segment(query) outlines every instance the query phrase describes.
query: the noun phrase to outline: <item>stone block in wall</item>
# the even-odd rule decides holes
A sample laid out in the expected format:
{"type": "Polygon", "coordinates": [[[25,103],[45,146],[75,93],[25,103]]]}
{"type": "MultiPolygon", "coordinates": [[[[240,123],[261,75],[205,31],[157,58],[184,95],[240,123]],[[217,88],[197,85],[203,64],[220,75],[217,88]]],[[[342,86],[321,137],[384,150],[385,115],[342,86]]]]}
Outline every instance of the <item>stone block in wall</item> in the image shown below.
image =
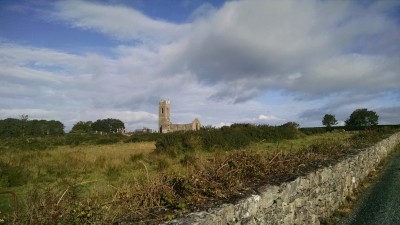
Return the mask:
{"type": "Polygon", "coordinates": [[[280,187],[281,191],[282,190],[281,194],[281,198],[283,202],[287,202],[287,203],[291,202],[297,197],[298,179],[295,180],[287,183],[282,184],[280,187]]]}
{"type": "Polygon", "coordinates": [[[310,222],[310,224],[316,225],[320,225],[320,218],[316,215],[311,215],[310,222]]]}
{"type": "Polygon", "coordinates": [[[307,176],[310,182],[310,188],[314,188],[319,186],[320,184],[319,176],[320,170],[318,170],[316,171],[311,173],[307,176]]]}
{"type": "Polygon", "coordinates": [[[305,223],[307,216],[307,211],[304,209],[300,209],[302,210],[299,210],[295,213],[294,218],[294,224],[307,224],[305,223]]]}
{"type": "Polygon", "coordinates": [[[215,209],[211,209],[208,211],[210,214],[214,214],[220,218],[221,218],[221,222],[224,224],[233,224],[239,220],[235,217],[235,208],[233,204],[224,204],[215,209]]]}
{"type": "Polygon", "coordinates": [[[310,179],[309,179],[305,177],[299,177],[296,179],[298,182],[298,191],[302,191],[303,192],[305,190],[309,190],[310,188],[310,179]]]}
{"type": "Polygon", "coordinates": [[[258,195],[252,195],[252,196],[245,199],[241,200],[236,204],[234,206],[235,217],[239,219],[240,220],[248,218],[255,215],[257,212],[259,208],[260,202],[261,197],[258,195]]]}
{"type": "Polygon", "coordinates": [[[188,224],[197,225],[207,225],[212,224],[221,225],[223,224],[220,218],[219,218],[215,215],[207,212],[201,211],[203,212],[197,212],[188,214],[187,216],[164,223],[166,225],[184,225],[188,224]]]}
{"type": "Polygon", "coordinates": [[[256,225],[260,224],[258,220],[254,217],[249,217],[251,218],[247,218],[242,221],[241,220],[241,224],[239,225],[256,225]]]}
{"type": "Polygon", "coordinates": [[[321,171],[320,175],[320,179],[322,183],[325,183],[329,181],[332,176],[331,169],[332,168],[325,168],[321,171]]]}
{"type": "Polygon", "coordinates": [[[280,206],[281,210],[282,209],[281,211],[285,214],[291,214],[289,213],[293,212],[292,208],[290,204],[291,203],[286,202],[282,202],[282,204],[280,206]]]}
{"type": "Polygon", "coordinates": [[[290,214],[286,214],[282,222],[283,222],[282,225],[293,225],[294,223],[294,213],[288,213],[290,214]]]}
{"type": "Polygon", "coordinates": [[[294,204],[296,208],[301,208],[307,205],[307,203],[308,197],[301,197],[303,198],[299,198],[295,199],[294,204]]]}
{"type": "Polygon", "coordinates": [[[266,186],[259,188],[258,191],[260,194],[261,199],[260,200],[259,204],[260,208],[268,208],[272,206],[281,195],[279,192],[279,186],[267,185],[266,186]]]}

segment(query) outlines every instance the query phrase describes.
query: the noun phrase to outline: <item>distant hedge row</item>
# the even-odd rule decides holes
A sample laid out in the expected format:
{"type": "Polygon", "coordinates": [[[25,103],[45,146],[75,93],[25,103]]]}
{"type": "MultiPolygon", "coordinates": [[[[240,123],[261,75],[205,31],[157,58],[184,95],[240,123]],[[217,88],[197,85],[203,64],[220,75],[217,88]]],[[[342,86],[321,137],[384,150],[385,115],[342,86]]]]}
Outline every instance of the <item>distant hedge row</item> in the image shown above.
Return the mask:
{"type": "Polygon", "coordinates": [[[192,151],[198,149],[209,151],[217,149],[228,150],[244,148],[252,142],[264,141],[279,141],[285,139],[293,139],[298,137],[302,134],[296,127],[288,126],[273,126],[263,125],[241,124],[235,124],[229,127],[223,127],[219,129],[213,128],[207,128],[199,131],[185,132],[177,132],[164,134],[159,137],[156,142],[156,152],[166,152],[172,154],[177,154],[180,152],[192,151]]]}

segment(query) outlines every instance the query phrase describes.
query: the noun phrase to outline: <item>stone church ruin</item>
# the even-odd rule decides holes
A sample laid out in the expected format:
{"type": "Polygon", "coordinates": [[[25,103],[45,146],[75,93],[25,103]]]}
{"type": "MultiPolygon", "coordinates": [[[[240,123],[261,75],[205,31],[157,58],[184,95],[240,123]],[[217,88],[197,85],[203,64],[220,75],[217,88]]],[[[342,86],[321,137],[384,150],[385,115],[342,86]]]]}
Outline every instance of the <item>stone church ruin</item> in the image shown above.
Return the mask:
{"type": "Polygon", "coordinates": [[[186,124],[172,124],[170,120],[170,101],[168,100],[161,100],[159,103],[159,132],[162,133],[166,133],[178,131],[195,131],[200,129],[201,128],[201,124],[198,118],[195,118],[192,123],[186,124]]]}

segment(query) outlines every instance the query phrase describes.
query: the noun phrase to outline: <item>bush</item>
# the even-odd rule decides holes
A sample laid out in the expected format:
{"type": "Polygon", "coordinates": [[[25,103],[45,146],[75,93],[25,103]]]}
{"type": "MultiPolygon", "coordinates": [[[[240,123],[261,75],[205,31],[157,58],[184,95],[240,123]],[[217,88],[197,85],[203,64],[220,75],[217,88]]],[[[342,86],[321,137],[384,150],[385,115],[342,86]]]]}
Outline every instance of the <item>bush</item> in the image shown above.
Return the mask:
{"type": "Polygon", "coordinates": [[[168,133],[161,136],[160,137],[156,142],[156,152],[161,153],[165,153],[171,156],[172,157],[176,157],[180,151],[184,151],[183,146],[183,136],[186,135],[182,132],[174,132],[172,133],[168,133]]]}
{"type": "Polygon", "coordinates": [[[308,135],[312,135],[325,133],[328,131],[324,128],[320,127],[314,127],[310,128],[300,128],[300,131],[305,134],[308,135]]]}
{"type": "Polygon", "coordinates": [[[72,146],[76,146],[84,144],[112,144],[117,143],[122,140],[124,136],[120,134],[107,134],[103,135],[97,134],[74,133],[70,133],[66,135],[65,140],[65,144],[72,146]]]}
{"type": "Polygon", "coordinates": [[[123,141],[124,143],[135,142],[140,142],[155,141],[159,138],[161,134],[157,133],[134,133],[124,139],[123,141]]]}
{"type": "Polygon", "coordinates": [[[377,130],[363,130],[365,131],[360,131],[356,134],[352,136],[351,140],[354,147],[359,148],[363,148],[369,146],[373,143],[375,143],[382,139],[385,135],[387,133],[380,132],[377,130]]]}
{"type": "Polygon", "coordinates": [[[30,172],[25,170],[21,167],[17,166],[13,166],[7,163],[0,161],[0,182],[1,186],[7,187],[11,187],[20,186],[26,184],[30,176],[30,172]]]}
{"type": "Polygon", "coordinates": [[[45,150],[50,148],[54,148],[56,146],[61,145],[63,144],[62,137],[38,137],[24,138],[20,137],[22,138],[11,138],[1,139],[0,141],[3,149],[22,150],[45,150]]]}
{"type": "Polygon", "coordinates": [[[109,136],[107,137],[103,137],[97,140],[96,143],[97,144],[101,145],[102,144],[114,144],[119,142],[120,140],[120,138],[113,136],[109,136]]]}
{"type": "Polygon", "coordinates": [[[165,158],[162,158],[156,161],[156,167],[158,171],[163,171],[169,168],[170,166],[170,165],[169,161],[165,158]]]}
{"type": "Polygon", "coordinates": [[[211,128],[198,131],[182,132],[177,132],[160,135],[156,142],[156,152],[163,152],[173,156],[182,153],[202,149],[208,151],[213,151],[217,149],[229,151],[230,150],[243,148],[247,146],[252,142],[266,140],[275,142],[281,140],[298,138],[301,134],[297,127],[291,126],[282,126],[276,127],[264,125],[260,125],[258,126],[250,124],[234,124],[230,127],[223,127],[220,129],[215,129],[211,128]]]}
{"type": "Polygon", "coordinates": [[[65,144],[72,146],[76,146],[80,145],[84,143],[87,143],[94,139],[94,135],[87,134],[69,133],[68,135],[67,133],[65,140],[65,144]]]}

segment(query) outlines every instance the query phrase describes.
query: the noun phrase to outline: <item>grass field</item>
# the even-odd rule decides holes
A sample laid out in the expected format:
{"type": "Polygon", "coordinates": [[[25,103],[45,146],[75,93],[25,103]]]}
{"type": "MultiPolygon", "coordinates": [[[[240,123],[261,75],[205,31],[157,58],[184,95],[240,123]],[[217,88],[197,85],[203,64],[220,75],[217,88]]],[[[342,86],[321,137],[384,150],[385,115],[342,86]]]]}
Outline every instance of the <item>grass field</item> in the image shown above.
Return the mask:
{"type": "MultiPolygon", "coordinates": [[[[165,154],[155,153],[155,142],[123,143],[104,145],[59,146],[53,149],[15,151],[11,149],[0,153],[1,172],[0,193],[0,223],[31,224],[43,224],[66,223],[70,224],[93,223],[111,223],[119,220],[132,218],[145,224],[172,218],[203,202],[208,198],[227,198],[245,185],[248,179],[259,180],[264,174],[277,173],[277,169],[286,167],[285,162],[295,164],[300,162],[287,160],[313,146],[334,146],[332,151],[336,149],[355,146],[349,144],[354,133],[342,133],[325,133],[316,135],[302,136],[301,138],[276,142],[260,141],[252,144],[245,148],[232,151],[193,151],[171,157],[165,154]],[[18,195],[18,205],[16,207],[11,193],[18,195]],[[153,213],[159,215],[154,221],[146,219],[153,213]]],[[[306,157],[311,157],[309,151],[306,157]]]]}

